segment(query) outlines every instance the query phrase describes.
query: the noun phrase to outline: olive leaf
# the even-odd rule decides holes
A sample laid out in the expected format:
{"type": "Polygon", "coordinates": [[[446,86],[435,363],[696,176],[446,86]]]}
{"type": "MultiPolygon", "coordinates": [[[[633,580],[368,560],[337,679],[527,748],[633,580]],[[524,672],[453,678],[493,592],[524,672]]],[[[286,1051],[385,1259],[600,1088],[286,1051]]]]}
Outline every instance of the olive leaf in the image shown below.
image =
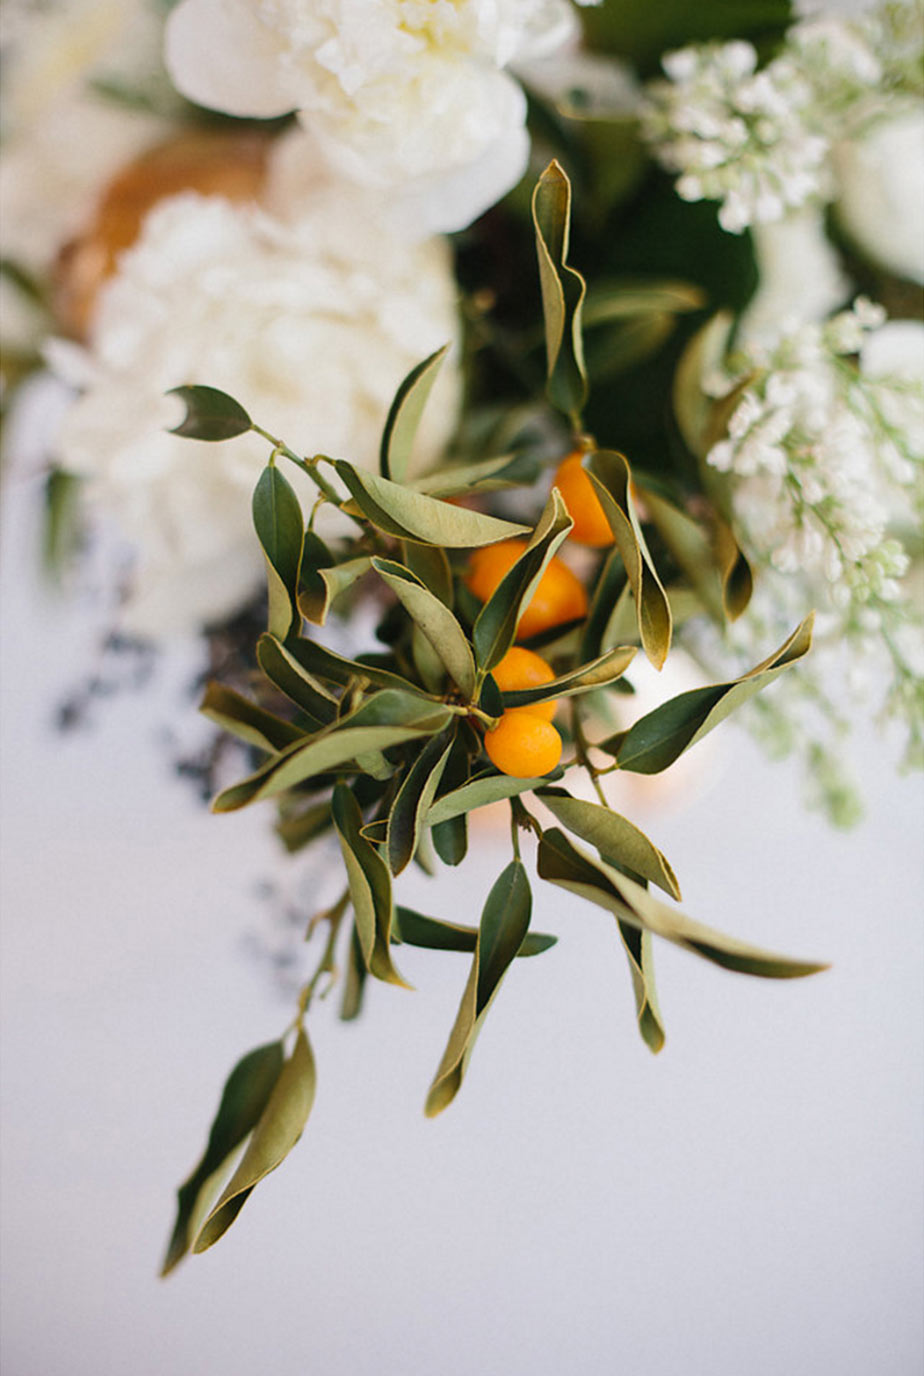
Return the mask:
{"type": "Polygon", "coordinates": [[[502,695],[504,709],[524,707],[558,698],[581,694],[615,682],[621,678],[637,653],[634,646],[617,646],[590,663],[581,665],[541,685],[535,687],[505,691],[502,695]]]}
{"type": "Polygon", "coordinates": [[[222,391],[208,386],[192,385],[171,388],[166,395],[177,395],[186,407],[186,414],[181,424],[171,429],[170,433],[186,437],[213,442],[225,440],[247,432],[252,428],[251,418],[239,403],[222,391]]]}
{"type": "Polygon", "coordinates": [[[539,521],[522,554],[504,576],[481,610],[474,624],[472,638],[479,667],[484,670],[493,669],[505,655],[515,639],[520,616],[534,593],[549,563],[573,526],[573,522],[558,489],[553,487],[539,521]]]}
{"type": "Polygon", "coordinates": [[[523,793],[547,786],[550,781],[564,776],[560,769],[549,775],[521,778],[499,773],[478,775],[460,786],[444,794],[434,802],[428,814],[427,821],[434,828],[486,805],[518,796],[523,793]]]}
{"type": "Polygon", "coordinates": [[[337,472],[349,490],[359,511],[378,529],[396,538],[451,548],[479,547],[527,533],[527,527],[451,504],[355,467],[343,460],[335,462],[337,472]]]}
{"type": "Polygon", "coordinates": [[[588,289],[583,308],[582,319],[585,330],[597,325],[641,315],[666,313],[671,314],[682,314],[702,309],[706,301],[705,295],[699,287],[687,282],[667,280],[616,279],[597,283],[588,289]]]}
{"type": "Polygon", "coordinates": [[[748,606],[753,592],[753,574],[748,561],[737,541],[731,526],[717,514],[714,518],[713,543],[721,582],[723,607],[728,620],[736,620],[748,606]]]}
{"type": "Polygon", "coordinates": [[[562,788],[544,787],[535,794],[567,829],[594,846],[606,861],[632,871],[636,876],[655,884],[679,902],[681,896],[679,886],[671,866],[661,851],[629,820],[612,810],[599,804],[574,798],[562,788]]]}
{"type": "Polygon", "coordinates": [[[374,845],[362,835],[362,813],[352,792],[344,784],[336,784],[332,798],[332,814],[346,868],[357,933],[366,970],[380,980],[410,988],[392,964],[390,949],[391,930],[394,910],[391,875],[388,866],[374,845]]]}
{"type": "Polygon", "coordinates": [[[272,752],[282,750],[295,741],[303,739],[304,733],[292,723],[260,707],[231,689],[213,681],[207,685],[199,707],[200,712],[231,734],[261,749],[272,752]]]}
{"type": "Polygon", "coordinates": [[[396,877],[411,860],[416,850],[422,827],[426,819],[444,771],[454,740],[454,734],[445,733],[432,737],[408,770],[398,790],[388,818],[385,842],[389,868],[396,877]]]}
{"type": "Polygon", "coordinates": [[[220,792],[211,804],[212,811],[219,813],[236,810],[259,800],[277,795],[316,776],[357,762],[363,756],[414,740],[419,740],[433,734],[428,726],[376,725],[354,726],[345,724],[329,728],[285,750],[238,783],[220,792]]]}
{"type": "Polygon", "coordinates": [[[648,931],[727,969],[766,978],[797,978],[827,969],[826,964],[793,959],[752,946],[697,922],[652,896],[647,889],[604,861],[595,859],[577,847],[556,827],[543,832],[538,849],[538,871],[541,877],[606,909],[632,927],[648,931]]]}
{"type": "Polygon", "coordinates": [[[434,848],[444,864],[454,867],[461,863],[465,858],[468,846],[467,815],[457,813],[450,818],[431,824],[431,836],[434,848]]]}
{"type": "Polygon", "coordinates": [[[601,748],[614,755],[620,768],[638,773],[650,774],[662,771],[707,734],[733,711],[801,659],[811,648],[813,614],[809,614],[776,652],[742,677],[732,681],[682,693],[642,717],[627,731],[618,733],[601,744],[601,748]]]}
{"type": "Polygon", "coordinates": [[[252,506],[254,526],[265,556],[268,587],[268,631],[283,641],[287,638],[294,622],[298,626],[297,596],[304,539],[304,523],[301,508],[294,490],[275,464],[271,463],[263,471],[254,491],[252,506]]]}
{"type": "Polygon", "coordinates": [[[255,1186],[280,1164],[301,1137],[314,1100],[316,1085],[316,1073],[313,1055],[304,1029],[300,1027],[291,1055],[284,1063],[254,1130],[253,1135],[238,1166],[197,1236],[192,1250],[199,1254],[217,1242],[235,1220],[255,1186]]]}
{"type": "Polygon", "coordinates": [[[454,591],[452,571],[446,551],[438,546],[426,545],[413,542],[402,542],[401,563],[407,569],[432,593],[451,610],[454,600],[454,591]]]}
{"type": "MultiPolygon", "coordinates": [[[[618,549],[615,545],[608,554],[595,582],[589,607],[582,633],[579,654],[583,662],[591,661],[615,644],[615,640],[606,638],[605,634],[614,608],[624,590],[630,590],[622,558],[618,549]]],[[[633,617],[633,636],[635,625],[633,617]]]]}
{"type": "Polygon", "coordinates": [[[675,505],[649,489],[639,488],[648,516],[660,535],[675,562],[697,593],[705,609],[717,620],[724,620],[721,576],[712,542],[701,524],[675,505]]]}
{"type": "Polygon", "coordinates": [[[275,822],[275,830],[288,852],[294,853],[301,849],[317,836],[327,830],[332,824],[330,802],[313,804],[302,811],[281,816],[275,822]]]}
{"type": "MultiPolygon", "coordinates": [[[[397,906],[392,939],[417,947],[450,951],[473,952],[476,947],[479,929],[435,919],[403,906],[397,906]]],[[[557,943],[558,937],[548,934],[527,932],[517,953],[517,957],[530,957],[544,952],[557,943]]]]}
{"type": "Polygon", "coordinates": [[[599,450],[593,453],[584,464],[604,509],[625,567],[635,600],[637,620],[642,646],[651,662],[659,669],[663,666],[671,641],[671,615],[668,600],[653,564],[636,513],[631,491],[631,470],[624,456],[614,451],[599,450]]]}
{"type": "Polygon", "coordinates": [[[300,637],[291,639],[284,648],[288,659],[304,672],[312,682],[322,679],[341,686],[353,685],[358,686],[375,685],[385,688],[392,688],[427,698],[428,694],[416,684],[400,675],[369,661],[369,657],[353,660],[339,655],[317,642],[300,637]]]}
{"type": "Polygon", "coordinates": [[[361,1012],[365,982],[367,975],[355,922],[351,932],[347,958],[347,966],[339,1016],[344,1021],[354,1020],[361,1012]]]}
{"type": "Polygon", "coordinates": [[[656,1054],[664,1047],[666,1036],[655,989],[652,950],[651,932],[634,927],[621,919],[616,919],[620,935],[628,959],[636,1007],[637,1022],[641,1036],[652,1052],[656,1054]]]}
{"type": "Polygon", "coordinates": [[[374,558],[371,565],[401,603],[429,642],[468,702],[474,697],[476,682],[476,669],[469,642],[457,620],[447,606],[412,573],[396,562],[380,558],[374,558]]]}
{"type": "Polygon", "coordinates": [[[297,607],[307,620],[318,625],[324,625],[331,607],[336,598],[354,584],[368,572],[371,565],[369,557],[360,557],[324,567],[315,567],[302,573],[302,588],[297,597],[297,607]]]}
{"type": "Polygon", "coordinates": [[[533,193],[532,210],[538,259],[547,355],[547,394],[551,403],[571,419],[576,427],[587,396],[587,386],[581,329],[581,314],[586,285],[582,276],[567,264],[570,230],[571,184],[561,165],[554,159],[542,174],[533,193]]]}
{"type": "Polygon", "coordinates": [[[507,969],[517,954],[528,931],[531,909],[531,893],[524,866],[519,859],[513,859],[492,886],[483,910],[470,973],[446,1049],[428,1093],[425,1106],[426,1116],[434,1116],[447,1107],[460,1088],[480,1028],[507,969]]]}
{"type": "Polygon", "coordinates": [[[233,1068],[224,1086],[218,1110],[212,1123],[205,1152],[191,1174],[178,1190],[176,1220],[161,1272],[164,1278],[190,1250],[195,1230],[194,1221],[207,1205],[208,1187],[216,1182],[224,1165],[260,1120],[283,1068],[284,1054],[282,1043],[277,1041],[259,1047],[245,1055],[233,1068]]]}
{"type": "Polygon", "coordinates": [[[303,667],[288,648],[272,635],[266,632],[259,639],[256,649],[257,662],[268,680],[296,705],[315,726],[322,727],[331,723],[337,717],[338,701],[318,679],[303,667]]]}
{"type": "Polygon", "coordinates": [[[672,391],[673,409],[682,437],[690,452],[698,458],[704,458],[712,444],[719,436],[713,434],[714,399],[706,395],[703,385],[704,378],[721,367],[726,355],[734,320],[732,313],[723,311],[716,314],[700,328],[687,345],[675,371],[672,391]]]}
{"type": "Polygon", "coordinates": [[[411,480],[409,485],[415,490],[434,497],[443,498],[475,492],[487,492],[520,485],[524,479],[522,455],[504,454],[497,456],[464,464],[445,465],[411,480]]]}
{"type": "Polygon", "coordinates": [[[426,403],[450,345],[446,344],[412,369],[402,382],[391,405],[384,429],[380,450],[380,470],[382,477],[402,482],[406,477],[412,447],[426,403]]]}

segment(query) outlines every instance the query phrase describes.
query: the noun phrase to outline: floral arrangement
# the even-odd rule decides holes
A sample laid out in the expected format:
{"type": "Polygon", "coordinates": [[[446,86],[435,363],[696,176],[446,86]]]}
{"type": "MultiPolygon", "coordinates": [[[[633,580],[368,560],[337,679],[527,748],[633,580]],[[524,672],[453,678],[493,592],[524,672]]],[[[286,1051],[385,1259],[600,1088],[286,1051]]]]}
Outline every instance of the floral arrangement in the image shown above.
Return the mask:
{"type": "Polygon", "coordinates": [[[481,1025],[513,960],[543,953],[556,939],[531,930],[530,860],[540,878],[612,913],[625,951],[642,1038],[657,1053],[666,1039],[654,985],[652,935],[738,973],[791,979],[825,967],[750,946],[684,915],[670,861],[607,797],[610,774],[660,775],[736,709],[774,752],[800,751],[818,803],[841,823],[856,817],[859,798],[842,763],[851,719],[840,683],[902,737],[905,765],[924,762],[924,688],[919,573],[924,453],[924,165],[924,9],[915,1],[883,5],[855,19],[793,15],[786,0],[691,7],[539,0],[178,0],[59,0],[48,5],[9,0],[3,42],[3,385],[15,438],[24,416],[43,430],[49,549],[69,568],[89,542],[116,542],[117,627],[155,641],[190,632],[222,647],[220,677],[206,684],[201,711],[237,745],[241,777],[217,789],[218,814],[270,799],[281,844],[292,854],[336,840],[343,892],[307,924],[325,937],[283,1037],[244,1056],[227,1080],[202,1159],[182,1186],[164,1271],[222,1237],[259,1181],[296,1145],[312,1108],[316,1074],[305,1023],[314,1001],[340,982],[342,1017],[357,1017],[368,977],[402,987],[400,945],[470,952],[470,973],[425,1105],[435,1115],[458,1093],[481,1025]],[[471,812],[498,803],[509,819],[511,855],[475,923],[460,924],[403,907],[396,889],[403,870],[463,863],[471,812]],[[701,685],[635,710],[633,674],[641,659],[661,670],[670,654],[695,667],[701,685]]]}

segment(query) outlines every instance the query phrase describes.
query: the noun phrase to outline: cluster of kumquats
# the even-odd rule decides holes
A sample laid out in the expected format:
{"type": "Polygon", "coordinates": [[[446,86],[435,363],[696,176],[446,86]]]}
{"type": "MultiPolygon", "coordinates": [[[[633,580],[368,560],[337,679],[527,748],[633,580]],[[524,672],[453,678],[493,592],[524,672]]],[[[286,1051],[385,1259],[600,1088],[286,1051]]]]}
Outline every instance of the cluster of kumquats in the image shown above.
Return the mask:
{"type": "MultiPolygon", "coordinates": [[[[555,700],[506,710],[495,728],[485,732],[485,750],[494,765],[502,772],[519,778],[549,774],[560,762],[563,741],[552,723],[558,704],[555,700]]],[[[519,639],[529,639],[559,625],[585,619],[588,609],[587,591],[577,576],[560,557],[553,556],[518,622],[517,634],[519,639]]],[[[582,465],[583,450],[574,450],[559,464],[552,483],[560,492],[574,524],[569,537],[578,543],[598,549],[612,544],[614,537],[602,506],[582,465]]],[[[487,601],[527,547],[526,539],[512,539],[478,549],[470,559],[466,579],[467,588],[482,602],[487,601]]],[[[492,673],[501,693],[540,686],[555,679],[553,669],[539,654],[521,646],[511,647],[492,673]]]]}

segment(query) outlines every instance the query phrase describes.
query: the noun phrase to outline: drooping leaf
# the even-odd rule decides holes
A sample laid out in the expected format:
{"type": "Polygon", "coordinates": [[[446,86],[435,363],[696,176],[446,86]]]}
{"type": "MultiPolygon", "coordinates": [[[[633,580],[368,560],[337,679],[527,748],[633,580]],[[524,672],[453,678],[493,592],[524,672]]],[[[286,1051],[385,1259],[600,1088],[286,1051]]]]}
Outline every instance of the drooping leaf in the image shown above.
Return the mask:
{"type": "Polygon", "coordinates": [[[451,609],[453,604],[454,594],[452,572],[448,557],[445,550],[437,546],[425,545],[413,542],[404,542],[402,546],[402,556],[401,563],[432,593],[446,606],[451,609]]]}
{"type": "Polygon", "coordinates": [[[332,825],[330,802],[325,801],[311,806],[299,812],[293,812],[276,819],[275,830],[289,853],[295,853],[332,825]]]}
{"type": "Polygon", "coordinates": [[[316,1073],[313,1055],[304,1029],[300,1028],[291,1055],[285,1062],[264,1108],[242,1159],[215,1206],[208,1216],[193,1245],[193,1252],[201,1253],[217,1242],[235,1220],[247,1199],[257,1184],[280,1165],[302,1134],[314,1100],[316,1085],[316,1073]]]}
{"type": "Polygon", "coordinates": [[[177,1217],[160,1275],[166,1276],[189,1251],[193,1240],[195,1215],[202,1213],[209,1183],[214,1181],[231,1155],[255,1127],[268,1103],[284,1064],[284,1050],[281,1042],[274,1042],[258,1048],[244,1056],[233,1068],[224,1086],[218,1110],[212,1123],[205,1152],[191,1174],[178,1190],[177,1217]]]}
{"type": "Polygon", "coordinates": [[[698,594],[704,608],[717,620],[723,620],[723,609],[721,579],[709,532],[686,512],[647,488],[640,491],[649,519],[656,528],[675,562],[698,594]]]}
{"type": "Polygon", "coordinates": [[[517,796],[523,793],[547,786],[552,779],[563,777],[560,770],[550,775],[520,778],[498,773],[483,774],[473,778],[464,784],[438,798],[431,808],[427,820],[431,826],[436,827],[455,818],[462,817],[480,807],[517,796]]]}
{"type": "Polygon", "coordinates": [[[507,487],[520,485],[526,477],[523,457],[515,454],[506,454],[464,464],[442,465],[437,469],[412,480],[410,484],[415,490],[437,498],[446,498],[462,494],[502,490],[507,487]]]}
{"type": "Polygon", "coordinates": [[[465,858],[468,846],[467,817],[461,814],[456,814],[452,817],[431,824],[431,836],[434,848],[441,861],[445,864],[454,867],[460,864],[465,858]]]}
{"type": "Polygon", "coordinates": [[[166,395],[177,395],[186,407],[186,415],[180,425],[173,427],[170,433],[205,441],[222,441],[247,432],[253,427],[250,417],[239,403],[222,391],[208,386],[194,385],[172,388],[166,395]]]}
{"type": "Polygon", "coordinates": [[[811,647],[813,614],[804,620],[776,652],[748,673],[732,681],[682,693],[645,715],[630,728],[602,743],[601,747],[614,755],[620,768],[638,773],[651,774],[665,769],[742,704],[803,657],[811,647]]]}
{"type": "Polygon", "coordinates": [[[587,396],[581,327],[581,315],[586,286],[583,277],[567,263],[569,245],[571,188],[569,179],[558,162],[553,160],[542,174],[533,194],[532,211],[535,230],[545,330],[547,361],[547,394],[552,404],[571,419],[576,428],[587,396]]]}
{"type": "Polygon", "coordinates": [[[311,738],[303,745],[295,745],[267,762],[248,777],[218,794],[211,804],[214,813],[232,811],[264,798],[275,796],[318,775],[347,766],[373,751],[381,751],[408,741],[423,739],[432,734],[431,729],[409,726],[365,726],[353,727],[346,725],[327,729],[311,738]]]}
{"type": "Polygon", "coordinates": [[[362,835],[362,814],[354,796],[344,784],[338,784],[334,789],[332,799],[332,814],[347,873],[357,932],[365,966],[369,973],[383,981],[409,987],[395,968],[391,959],[390,942],[394,910],[391,875],[388,866],[375,846],[362,835]]]}
{"type": "Polygon", "coordinates": [[[347,966],[339,1017],[343,1021],[351,1021],[358,1017],[361,1011],[364,990],[367,974],[357,930],[354,922],[348,947],[347,966]]]}
{"type": "MultiPolygon", "coordinates": [[[[402,905],[396,908],[393,938],[406,944],[421,948],[465,952],[473,952],[476,947],[479,928],[434,919],[402,905]]],[[[557,943],[558,938],[550,934],[527,932],[517,953],[517,957],[528,957],[542,953],[557,943]]]]}
{"type": "Polygon", "coordinates": [[[638,278],[595,282],[588,290],[583,306],[582,319],[585,330],[603,324],[636,316],[661,313],[680,314],[702,309],[706,301],[704,291],[692,283],[662,279],[642,280],[638,278]]]}
{"type": "Polygon", "coordinates": [[[303,585],[297,599],[298,609],[307,620],[318,625],[324,625],[331,607],[336,598],[352,586],[370,570],[371,562],[368,557],[361,557],[321,568],[313,568],[307,576],[303,570],[303,585]]]}
{"type": "Polygon", "coordinates": [[[510,690],[502,694],[504,709],[524,707],[558,698],[578,695],[615,682],[621,678],[635,656],[635,646],[617,646],[590,663],[582,665],[543,684],[533,688],[510,690]]]}
{"type": "Polygon", "coordinates": [[[523,553],[503,577],[479,613],[473,628],[473,642],[479,667],[484,670],[493,669],[503,658],[514,641],[520,616],[533,594],[549,563],[574,524],[557,488],[553,488],[541,517],[523,553]]]}
{"type": "Polygon", "coordinates": [[[659,936],[727,969],[767,978],[797,978],[828,968],[822,963],[796,960],[752,946],[697,922],[651,895],[648,890],[613,867],[579,849],[556,827],[543,832],[538,851],[538,871],[541,877],[606,909],[631,926],[659,936]]]}
{"type": "Polygon", "coordinates": [[[679,886],[671,866],[660,850],[629,820],[614,811],[599,804],[574,798],[563,789],[554,787],[540,789],[536,795],[568,830],[594,846],[609,863],[625,867],[641,878],[655,884],[679,902],[681,896],[679,886]]]}
{"type": "Polygon", "coordinates": [[[671,616],[669,603],[648,551],[635,509],[631,491],[631,471],[624,456],[614,451],[596,451],[584,464],[607,516],[623,561],[636,604],[636,614],[642,646],[651,662],[660,669],[665,661],[671,642],[671,616]]]}
{"type": "Polygon", "coordinates": [[[231,734],[261,749],[272,752],[284,749],[295,741],[303,738],[304,732],[290,722],[262,708],[231,689],[212,681],[207,686],[198,710],[231,734]]]}
{"type": "Polygon", "coordinates": [[[426,1116],[434,1116],[446,1108],[458,1092],[479,1031],[491,1003],[507,970],[518,952],[528,931],[531,909],[531,893],[525,869],[520,859],[514,859],[505,869],[493,886],[483,909],[471,970],[447,1047],[428,1093],[425,1108],[426,1116]]]}
{"type": "Polygon", "coordinates": [[[338,701],[317,678],[303,668],[291,651],[272,635],[266,632],[258,641],[256,649],[257,661],[266,677],[305,714],[308,719],[319,727],[327,726],[335,719],[338,708],[338,701]]]}
{"type": "Polygon", "coordinates": [[[641,1037],[655,1055],[663,1048],[666,1036],[655,989],[651,933],[617,919],[618,930],[628,959],[636,1006],[637,1020],[641,1037]]]}
{"type": "Polygon", "coordinates": [[[467,637],[450,609],[413,574],[394,561],[374,557],[372,566],[389,588],[397,597],[427,639],[466,699],[470,701],[475,694],[476,675],[475,664],[467,637]]]}
{"type": "Polygon", "coordinates": [[[343,686],[350,685],[359,686],[374,685],[429,697],[418,685],[398,674],[371,662],[372,656],[354,660],[339,655],[315,641],[302,638],[292,638],[285,648],[287,653],[313,680],[321,679],[343,686]]]}
{"type": "Polygon", "coordinates": [[[268,631],[284,642],[294,624],[298,626],[297,596],[304,538],[304,522],[298,498],[288,481],[273,463],[263,470],[254,492],[252,506],[254,526],[265,556],[268,588],[268,631]]]}
{"type": "Polygon", "coordinates": [[[400,482],[405,480],[412,448],[424,408],[449,348],[447,343],[411,370],[402,382],[391,405],[384,429],[380,451],[380,470],[382,477],[400,482]]]}
{"type": "Polygon", "coordinates": [[[624,589],[629,589],[624,565],[618,548],[614,545],[608,554],[595,583],[590,605],[583,629],[579,654],[583,663],[596,659],[605,650],[616,644],[615,640],[606,641],[604,635],[615,605],[624,589]]]}
{"type": "Polygon", "coordinates": [[[378,529],[396,538],[452,548],[478,547],[527,533],[529,528],[446,502],[354,467],[345,461],[337,461],[335,466],[339,475],[349,490],[359,511],[378,529]]]}
{"type": "Polygon", "coordinates": [[[397,793],[388,818],[386,838],[386,850],[391,873],[397,876],[411,860],[416,851],[420,835],[444,771],[453,744],[454,734],[445,732],[431,738],[409,769],[397,793]]]}
{"type": "Polygon", "coordinates": [[[730,525],[720,517],[716,516],[714,522],[714,547],[721,581],[723,606],[728,619],[734,621],[746,610],[753,592],[753,575],[748,561],[737,541],[730,525]]]}

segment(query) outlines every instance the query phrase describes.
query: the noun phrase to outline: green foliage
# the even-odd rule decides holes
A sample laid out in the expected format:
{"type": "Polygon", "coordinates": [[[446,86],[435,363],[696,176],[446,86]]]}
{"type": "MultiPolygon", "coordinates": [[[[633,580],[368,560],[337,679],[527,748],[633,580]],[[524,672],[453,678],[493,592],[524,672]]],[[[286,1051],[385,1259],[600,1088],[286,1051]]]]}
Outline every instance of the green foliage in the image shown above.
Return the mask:
{"type": "MultiPolygon", "coordinates": [[[[219,814],[272,799],[280,843],[294,852],[333,832],[343,858],[344,888],[336,903],[307,924],[328,934],[320,959],[299,997],[294,1048],[286,1059],[280,1041],[245,1058],[230,1076],[203,1158],[180,1191],[177,1222],[164,1270],[222,1237],[259,1180],[282,1161],[304,1128],[314,1095],[314,1063],[302,1026],[320,980],[342,978],[341,1018],[357,1018],[368,986],[409,987],[393,960],[399,945],[469,954],[472,962],[454,1024],[425,1102],[428,1116],[443,1111],[462,1084],[479,1030],[514,958],[545,953],[557,938],[529,931],[532,898],[520,833],[537,840],[537,876],[612,914],[628,964],[640,1035],[654,1053],[666,1039],[653,979],[653,937],[660,937],[727,969],[770,978],[794,978],[825,967],[755,948],[694,921],[652,893],[648,885],[679,901],[678,879],[661,849],[605,799],[605,776],[618,770],[651,773],[665,768],[740,704],[800,660],[810,647],[810,617],[775,653],[745,676],[681,695],[614,733],[637,642],[659,669],[670,649],[674,617],[709,616],[721,624],[745,611],[752,586],[747,559],[717,503],[690,493],[670,467],[637,478],[623,454],[576,433],[588,398],[581,323],[610,351],[600,376],[651,343],[703,308],[704,292],[680,274],[628,279],[611,274],[585,299],[584,279],[568,264],[572,185],[555,162],[541,178],[533,203],[547,360],[547,399],[573,429],[568,437],[538,398],[541,441],[483,441],[421,478],[408,474],[414,437],[445,349],[425,360],[402,381],[385,423],[377,474],[343,460],[299,456],[254,423],[232,399],[205,387],[180,388],[189,414],[178,432],[216,440],[251,428],[273,446],[253,499],[254,524],[267,561],[268,615],[248,690],[211,683],[201,710],[253,750],[249,774],[214,798],[219,814]],[[510,811],[512,857],[490,890],[477,928],[419,913],[397,902],[396,885],[408,867],[459,866],[468,854],[470,813],[500,803],[510,811]],[[587,617],[535,634],[553,673],[550,683],[500,689],[493,673],[517,639],[518,622],[555,556],[580,571],[590,600],[587,617]],[[567,698],[566,748],[560,768],[541,775],[524,756],[522,774],[499,772],[485,753],[485,735],[506,712],[527,710],[567,698]],[[575,525],[557,488],[537,490],[534,474],[549,438],[588,450],[584,466],[613,532],[612,548],[576,555],[567,542],[575,525]],[[354,536],[326,544],[305,524],[297,495],[279,469],[290,462],[355,524],[354,536]],[[466,583],[469,550],[521,536],[523,551],[481,606],[466,583]],[[319,639],[335,616],[358,605],[376,607],[378,646],[350,658],[319,639]],[[210,1213],[219,1168],[250,1137],[243,1158],[210,1213]],[[506,512],[528,513],[525,524],[485,508],[493,491],[520,488],[506,512]],[[566,786],[575,770],[586,775],[598,798],[591,803],[566,786]],[[613,760],[601,768],[595,745],[613,760]],[[445,500],[459,493],[471,506],[445,500]]],[[[690,380],[712,335],[700,333],[690,346],[673,397],[689,454],[715,418],[700,407],[690,380]]]]}

